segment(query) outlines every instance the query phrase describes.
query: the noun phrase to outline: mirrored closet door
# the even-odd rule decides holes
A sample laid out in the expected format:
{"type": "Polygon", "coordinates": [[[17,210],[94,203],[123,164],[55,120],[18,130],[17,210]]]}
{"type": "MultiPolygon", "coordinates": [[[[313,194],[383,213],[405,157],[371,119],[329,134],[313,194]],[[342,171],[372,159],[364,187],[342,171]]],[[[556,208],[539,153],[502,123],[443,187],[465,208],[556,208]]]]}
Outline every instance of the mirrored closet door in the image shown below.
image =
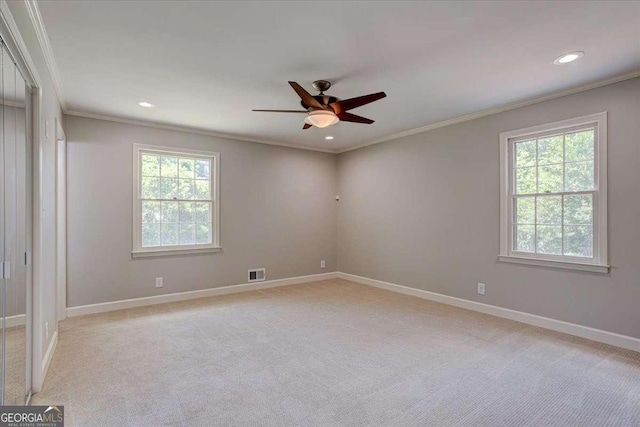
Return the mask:
{"type": "Polygon", "coordinates": [[[0,402],[4,405],[22,405],[26,403],[30,390],[28,374],[30,369],[27,350],[29,339],[26,326],[30,324],[28,308],[30,278],[29,261],[31,235],[30,230],[30,151],[29,137],[30,93],[24,79],[4,43],[0,55],[0,253],[0,318],[1,328],[0,347],[1,351],[0,388],[0,402]]]}

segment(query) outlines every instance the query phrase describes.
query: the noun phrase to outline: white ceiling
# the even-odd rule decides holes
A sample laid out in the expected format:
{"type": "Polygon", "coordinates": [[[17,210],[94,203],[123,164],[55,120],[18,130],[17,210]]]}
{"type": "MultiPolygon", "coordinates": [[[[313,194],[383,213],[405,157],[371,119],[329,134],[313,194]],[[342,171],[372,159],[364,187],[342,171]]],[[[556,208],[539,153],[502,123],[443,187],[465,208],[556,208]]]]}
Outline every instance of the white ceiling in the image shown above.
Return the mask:
{"type": "Polygon", "coordinates": [[[40,1],[39,6],[59,70],[67,110],[176,125],[246,138],[320,149],[340,151],[432,123],[640,70],[640,1],[571,2],[298,2],[40,1]],[[324,129],[302,130],[304,115],[256,113],[251,108],[297,109],[300,100],[286,82],[293,79],[312,92],[311,81],[324,78],[334,83],[328,93],[343,99],[385,90],[388,97],[350,112],[376,120],[373,125],[343,123],[324,129]],[[586,52],[582,60],[561,67],[551,64],[557,56],[576,49],[586,52]],[[157,105],[152,110],[138,107],[137,100],[148,100],[157,105]],[[335,135],[334,141],[324,141],[324,135],[335,135]]]}

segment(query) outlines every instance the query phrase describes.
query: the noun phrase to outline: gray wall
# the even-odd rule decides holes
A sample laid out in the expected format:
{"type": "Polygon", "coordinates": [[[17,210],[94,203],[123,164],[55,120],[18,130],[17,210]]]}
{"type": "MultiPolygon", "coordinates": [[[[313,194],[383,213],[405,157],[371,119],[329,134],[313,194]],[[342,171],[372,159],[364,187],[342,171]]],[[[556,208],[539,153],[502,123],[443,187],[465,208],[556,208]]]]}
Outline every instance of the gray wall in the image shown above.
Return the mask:
{"type": "Polygon", "coordinates": [[[640,77],[612,85],[364,148],[339,155],[338,270],[349,273],[549,317],[640,338],[640,77]],[[499,249],[499,136],[501,132],[572,118],[608,110],[609,163],[609,248],[611,272],[607,275],[497,263],[499,249]],[[486,282],[487,295],[478,296],[476,290],[476,282],[486,282]]]}
{"type": "Polygon", "coordinates": [[[267,267],[268,280],[336,270],[535,314],[640,338],[640,225],[640,142],[640,78],[624,82],[349,152],[339,156],[90,119],[67,116],[68,160],[68,306],[74,306],[244,283],[248,267],[267,267]],[[607,275],[497,263],[499,248],[499,132],[600,112],[609,112],[609,247],[611,272],[607,275]],[[223,253],[131,260],[132,200],[132,143],[142,143],[221,151],[221,233],[223,253]],[[476,282],[487,284],[486,296],[476,294],[476,282]],[[165,288],[155,290],[154,277],[164,276],[165,288]],[[318,268],[321,258],[328,262],[325,271],[318,268]],[[334,194],[340,194],[341,202],[335,202],[334,194]]]}
{"type": "Polygon", "coordinates": [[[268,280],[336,271],[336,263],[337,167],[335,155],[296,149],[245,142],[72,116],[66,116],[66,132],[68,147],[68,307],[246,283],[248,268],[266,267],[268,280]],[[138,143],[216,151],[221,153],[221,253],[137,259],[131,259],[132,207],[132,146],[138,143]],[[164,276],[164,288],[155,289],[154,278],[164,276]],[[321,259],[326,260],[326,269],[320,270],[321,259]]]}

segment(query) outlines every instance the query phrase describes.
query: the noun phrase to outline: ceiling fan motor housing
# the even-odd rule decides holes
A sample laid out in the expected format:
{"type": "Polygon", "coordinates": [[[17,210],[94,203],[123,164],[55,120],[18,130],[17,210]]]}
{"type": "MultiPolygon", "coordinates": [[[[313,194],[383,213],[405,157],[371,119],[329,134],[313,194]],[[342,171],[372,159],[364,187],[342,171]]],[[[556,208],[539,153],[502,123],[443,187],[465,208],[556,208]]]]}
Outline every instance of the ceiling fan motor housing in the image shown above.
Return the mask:
{"type": "MultiPolygon", "coordinates": [[[[313,98],[317,100],[321,105],[327,106],[332,103],[335,102],[339,101],[339,99],[333,96],[323,95],[314,95],[313,98]]],[[[312,109],[317,109],[304,103],[304,101],[301,101],[301,106],[307,110],[312,109]]]]}

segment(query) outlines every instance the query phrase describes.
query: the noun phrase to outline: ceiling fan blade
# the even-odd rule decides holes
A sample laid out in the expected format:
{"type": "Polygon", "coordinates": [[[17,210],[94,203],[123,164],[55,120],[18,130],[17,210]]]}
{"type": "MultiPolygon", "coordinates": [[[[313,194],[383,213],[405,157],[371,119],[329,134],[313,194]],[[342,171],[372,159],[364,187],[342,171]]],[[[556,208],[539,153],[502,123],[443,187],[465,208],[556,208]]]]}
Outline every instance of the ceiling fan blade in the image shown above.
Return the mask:
{"type": "Polygon", "coordinates": [[[300,97],[304,104],[311,107],[321,109],[325,109],[325,107],[321,104],[310,94],[301,86],[297,83],[289,80],[288,84],[289,83],[294,90],[300,97]]]}
{"type": "Polygon", "coordinates": [[[303,126],[303,130],[305,130],[313,126],[307,123],[306,122],[303,126]]]}
{"type": "Polygon", "coordinates": [[[308,113],[308,111],[306,110],[277,110],[259,109],[255,109],[251,111],[258,112],[269,112],[288,113],[308,113]]]}
{"type": "Polygon", "coordinates": [[[339,115],[340,113],[359,107],[386,97],[386,95],[383,91],[378,93],[376,93],[362,96],[339,101],[330,104],[335,113],[339,115]]]}
{"type": "Polygon", "coordinates": [[[369,119],[364,117],[349,113],[345,112],[336,115],[339,117],[340,121],[351,122],[370,124],[374,123],[374,120],[369,119]]]}

